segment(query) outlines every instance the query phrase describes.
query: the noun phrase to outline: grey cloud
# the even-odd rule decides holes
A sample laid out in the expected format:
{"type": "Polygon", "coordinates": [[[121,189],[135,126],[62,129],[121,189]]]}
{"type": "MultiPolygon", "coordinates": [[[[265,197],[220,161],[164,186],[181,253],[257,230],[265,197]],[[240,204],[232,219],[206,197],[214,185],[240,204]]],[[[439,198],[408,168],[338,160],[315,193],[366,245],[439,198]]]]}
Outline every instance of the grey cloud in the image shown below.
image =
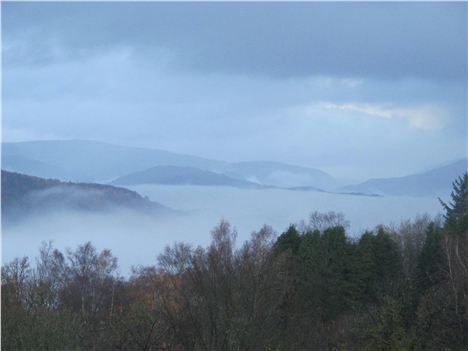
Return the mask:
{"type": "Polygon", "coordinates": [[[5,65],[40,63],[83,57],[116,47],[129,47],[149,61],[158,60],[161,51],[169,53],[174,68],[211,72],[269,76],[277,78],[311,75],[327,75],[357,77],[388,78],[413,77],[434,80],[465,80],[467,55],[466,3],[201,3],[3,3],[3,37],[6,44],[5,65]]]}

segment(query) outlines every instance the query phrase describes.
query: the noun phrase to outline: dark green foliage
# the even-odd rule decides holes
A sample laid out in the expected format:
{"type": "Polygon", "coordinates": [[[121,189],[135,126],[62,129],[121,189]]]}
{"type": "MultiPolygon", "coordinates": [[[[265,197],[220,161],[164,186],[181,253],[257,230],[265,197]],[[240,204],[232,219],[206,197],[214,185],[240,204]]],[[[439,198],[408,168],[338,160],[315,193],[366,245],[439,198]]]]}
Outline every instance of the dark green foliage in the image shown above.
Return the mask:
{"type": "Polygon", "coordinates": [[[427,230],[426,237],[422,250],[417,260],[416,273],[416,283],[418,291],[422,293],[429,288],[439,283],[443,278],[442,270],[446,264],[444,255],[441,248],[443,236],[442,230],[433,223],[432,222],[427,230]]]}
{"type": "Polygon", "coordinates": [[[369,350],[388,351],[398,350],[399,351],[410,350],[411,341],[405,330],[405,328],[401,310],[402,308],[401,304],[397,301],[389,297],[385,297],[378,312],[376,323],[370,330],[369,350]]]}
{"type": "Polygon", "coordinates": [[[364,286],[364,300],[376,302],[385,295],[394,293],[398,287],[401,270],[401,258],[397,244],[393,241],[388,233],[381,227],[379,227],[376,235],[370,232],[363,233],[358,245],[359,260],[358,258],[359,269],[364,286]]]}
{"type": "Polygon", "coordinates": [[[451,293],[447,290],[447,286],[441,285],[427,290],[422,295],[418,306],[414,328],[414,349],[419,350],[466,350],[466,345],[463,340],[463,335],[460,331],[454,309],[455,307],[455,302],[451,293]]]}
{"type": "Polygon", "coordinates": [[[288,251],[292,254],[296,255],[299,248],[301,242],[301,238],[299,233],[295,226],[291,225],[286,232],[285,232],[278,237],[275,243],[274,250],[277,252],[282,253],[288,251]]]}
{"type": "Polygon", "coordinates": [[[348,239],[342,226],[327,228],[322,233],[318,230],[299,233],[295,227],[291,227],[278,238],[275,248],[277,252],[287,253],[294,264],[290,266],[290,273],[294,278],[294,284],[289,290],[288,301],[282,306],[290,324],[294,324],[294,330],[302,341],[296,348],[313,348],[320,344],[323,349],[337,344],[337,339],[354,337],[359,340],[355,327],[361,324],[366,320],[364,313],[368,307],[378,303],[385,294],[393,293],[398,288],[401,271],[401,257],[397,245],[381,227],[376,234],[367,231],[357,243],[348,239]],[[341,334],[345,325],[348,332],[341,334]],[[297,250],[293,249],[300,242],[297,250]]]}
{"type": "Polygon", "coordinates": [[[442,229],[431,227],[428,233],[426,241],[418,261],[417,279],[419,291],[421,297],[417,308],[416,325],[417,344],[420,349],[438,350],[442,349],[465,350],[468,343],[468,174],[466,173],[453,183],[452,202],[448,205],[441,201],[445,211],[444,217],[445,221],[442,229]]]}
{"type": "Polygon", "coordinates": [[[445,218],[445,224],[444,226],[446,231],[451,233],[460,235],[466,231],[468,227],[468,171],[463,175],[453,182],[453,190],[451,194],[451,200],[450,204],[447,204],[441,200],[440,201],[445,211],[444,220],[445,218]]]}
{"type": "Polygon", "coordinates": [[[327,228],[322,235],[317,231],[306,233],[303,238],[298,254],[300,271],[299,292],[300,299],[303,301],[304,313],[313,314],[321,321],[329,321],[335,318],[340,313],[346,310],[348,297],[349,271],[348,258],[348,244],[343,227],[327,228]]]}

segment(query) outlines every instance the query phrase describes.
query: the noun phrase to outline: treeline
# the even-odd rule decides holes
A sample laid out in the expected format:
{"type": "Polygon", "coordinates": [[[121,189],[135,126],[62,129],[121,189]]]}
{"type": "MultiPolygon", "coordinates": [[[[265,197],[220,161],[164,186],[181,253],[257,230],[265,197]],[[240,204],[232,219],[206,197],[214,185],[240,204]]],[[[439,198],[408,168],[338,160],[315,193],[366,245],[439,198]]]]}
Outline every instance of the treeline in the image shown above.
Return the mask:
{"type": "Polygon", "coordinates": [[[466,350],[468,341],[468,173],[455,182],[451,204],[442,203],[445,214],[443,219],[432,219],[426,216],[391,227],[381,226],[355,240],[346,235],[347,224],[342,215],[334,213],[313,213],[308,222],[293,226],[277,237],[268,226],[252,234],[252,238],[241,246],[235,245],[236,233],[224,220],[213,230],[211,244],[205,248],[177,244],[166,249],[154,266],[135,268],[129,279],[117,275],[117,259],[107,250],[99,252],[89,243],[63,253],[46,244],[41,248],[33,268],[28,258],[17,259],[2,267],[2,350],[335,350],[466,350]]]}

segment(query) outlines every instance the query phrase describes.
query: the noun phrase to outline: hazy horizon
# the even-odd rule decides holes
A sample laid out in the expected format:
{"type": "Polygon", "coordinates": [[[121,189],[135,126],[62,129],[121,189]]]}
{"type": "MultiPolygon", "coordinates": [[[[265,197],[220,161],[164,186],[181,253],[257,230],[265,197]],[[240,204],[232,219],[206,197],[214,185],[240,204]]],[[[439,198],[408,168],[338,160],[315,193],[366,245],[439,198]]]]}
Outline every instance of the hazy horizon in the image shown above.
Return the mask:
{"type": "MultiPolygon", "coordinates": [[[[342,179],[343,182],[350,184],[356,182],[362,182],[374,178],[365,176],[357,178],[341,177],[337,175],[325,168],[314,167],[313,165],[291,163],[287,161],[275,161],[268,159],[259,159],[247,161],[242,159],[234,160],[227,160],[210,158],[191,153],[183,153],[172,150],[165,149],[161,149],[154,147],[147,147],[137,146],[130,144],[116,143],[93,139],[80,139],[54,139],[32,140],[16,141],[10,142],[2,141],[0,144],[7,143],[39,142],[74,141],[94,142],[118,146],[122,146],[132,148],[138,148],[150,150],[157,150],[166,151],[177,154],[204,158],[210,160],[229,163],[244,162],[253,162],[257,161],[262,162],[277,162],[295,166],[318,169],[338,179],[342,179]]],[[[467,157],[454,158],[432,164],[430,164],[423,168],[417,169],[412,173],[406,173],[396,176],[406,176],[432,170],[452,163],[458,161],[467,160],[467,157]]],[[[388,175],[381,178],[391,178],[392,176],[388,175]]]]}

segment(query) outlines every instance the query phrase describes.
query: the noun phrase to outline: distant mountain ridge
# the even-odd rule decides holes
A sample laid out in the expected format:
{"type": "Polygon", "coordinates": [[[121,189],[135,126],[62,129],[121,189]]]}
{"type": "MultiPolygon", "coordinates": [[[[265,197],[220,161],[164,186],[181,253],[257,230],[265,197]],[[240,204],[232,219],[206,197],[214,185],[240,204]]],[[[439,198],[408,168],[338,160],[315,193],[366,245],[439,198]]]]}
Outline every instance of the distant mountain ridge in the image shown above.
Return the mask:
{"type": "Polygon", "coordinates": [[[418,173],[401,177],[381,178],[370,179],[362,183],[343,187],[339,190],[346,192],[375,193],[379,194],[399,196],[405,195],[407,196],[446,195],[450,194],[452,187],[452,182],[458,177],[467,171],[467,159],[462,159],[444,166],[432,169],[428,171],[418,173]]]}
{"type": "MultiPolygon", "coordinates": [[[[82,182],[110,182],[120,177],[134,173],[143,172],[158,166],[186,167],[188,174],[184,176],[188,179],[195,168],[204,171],[214,172],[239,181],[239,186],[244,186],[249,183],[257,183],[264,186],[309,186],[329,189],[337,184],[335,178],[328,174],[313,168],[294,166],[282,163],[263,161],[231,163],[154,149],[148,149],[115,145],[101,142],[80,140],[52,140],[11,143],[2,143],[2,169],[43,177],[82,182]]],[[[232,184],[236,182],[229,180],[232,184]]]]}
{"type": "Polygon", "coordinates": [[[264,161],[250,161],[248,162],[229,163],[224,169],[225,173],[230,176],[243,178],[249,181],[255,182],[263,185],[267,185],[282,187],[313,187],[331,190],[339,184],[338,180],[327,173],[317,169],[287,164],[278,162],[264,161]]]}
{"type": "Polygon", "coordinates": [[[126,185],[153,184],[190,185],[248,187],[273,187],[294,190],[303,189],[339,193],[367,195],[424,196],[428,195],[437,196],[446,194],[455,178],[466,171],[466,159],[455,162],[426,171],[401,177],[370,179],[362,183],[349,185],[327,173],[314,168],[292,165],[280,162],[262,161],[235,162],[231,163],[161,150],[122,146],[93,141],[79,140],[51,140],[2,144],[2,169],[41,177],[80,182],[94,182],[126,185]]]}
{"type": "Polygon", "coordinates": [[[47,179],[1,170],[1,177],[2,192],[1,197],[1,204],[2,218],[7,220],[23,218],[33,214],[40,214],[46,211],[54,210],[58,211],[67,210],[88,211],[93,212],[105,211],[116,208],[124,208],[139,211],[146,211],[153,214],[165,214],[175,212],[160,204],[143,197],[134,191],[119,187],[99,184],[63,182],[55,179],[47,179]]]}
{"type": "Polygon", "coordinates": [[[120,185],[156,184],[173,185],[199,185],[222,186],[246,187],[251,188],[258,188],[259,185],[248,181],[227,176],[228,175],[213,172],[192,167],[164,166],[157,166],[144,171],[132,173],[118,178],[110,183],[120,185]]]}
{"type": "Polygon", "coordinates": [[[81,140],[52,140],[50,141],[37,141],[2,144],[2,169],[26,173],[37,176],[84,182],[105,182],[123,175],[144,170],[157,165],[190,166],[203,169],[221,167],[224,163],[195,156],[185,155],[162,150],[121,146],[107,143],[81,140]]]}

